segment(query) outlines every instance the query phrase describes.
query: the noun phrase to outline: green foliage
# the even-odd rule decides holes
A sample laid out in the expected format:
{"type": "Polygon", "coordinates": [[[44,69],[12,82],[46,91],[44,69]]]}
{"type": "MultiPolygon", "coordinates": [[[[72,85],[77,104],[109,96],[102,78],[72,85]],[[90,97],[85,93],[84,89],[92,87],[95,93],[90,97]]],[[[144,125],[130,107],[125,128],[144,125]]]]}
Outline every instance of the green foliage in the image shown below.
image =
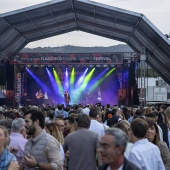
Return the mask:
{"type": "Polygon", "coordinates": [[[154,70],[150,68],[149,70],[148,68],[148,77],[154,77],[155,78],[160,76],[154,71],[154,70]]]}
{"type": "MultiPolygon", "coordinates": [[[[147,69],[146,67],[145,70],[145,77],[154,77],[155,78],[160,76],[151,68],[147,69]]],[[[142,76],[141,75],[141,69],[137,70],[138,72],[138,77],[142,76]]],[[[144,68],[142,68],[142,72],[144,72],[144,69],[143,71],[144,68]]]]}

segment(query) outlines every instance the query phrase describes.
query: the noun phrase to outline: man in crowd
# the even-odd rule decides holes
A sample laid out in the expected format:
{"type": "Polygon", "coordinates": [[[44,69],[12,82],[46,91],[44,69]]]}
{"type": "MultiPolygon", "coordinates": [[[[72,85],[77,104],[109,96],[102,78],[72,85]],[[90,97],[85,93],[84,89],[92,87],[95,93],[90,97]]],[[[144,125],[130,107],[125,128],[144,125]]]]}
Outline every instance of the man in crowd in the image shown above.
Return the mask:
{"type": "Polygon", "coordinates": [[[65,118],[64,119],[64,125],[65,125],[63,134],[65,138],[68,134],[69,134],[75,131],[75,121],[73,117],[67,117],[65,118]]]}
{"type": "Polygon", "coordinates": [[[160,152],[157,146],[148,141],[145,137],[148,129],[148,125],[146,121],[140,118],[137,118],[132,121],[131,126],[130,138],[133,144],[132,148],[129,155],[128,159],[136,165],[142,170],[165,170],[165,168],[161,157],[160,152]]]}
{"type": "MultiPolygon", "coordinates": [[[[96,154],[98,155],[98,159],[101,158],[99,153],[97,150],[100,144],[100,138],[98,134],[93,132],[88,129],[90,125],[90,117],[86,114],[79,114],[76,120],[77,128],[78,130],[68,135],[65,139],[64,145],[63,146],[65,153],[69,150],[69,165],[68,169],[71,170],[96,170],[97,166],[96,161],[96,154]]],[[[99,160],[99,165],[101,163],[100,161],[102,160],[99,160]]]]}
{"type": "Polygon", "coordinates": [[[89,130],[90,130],[98,134],[99,134],[100,137],[104,135],[104,126],[96,120],[97,118],[97,111],[95,109],[91,109],[89,113],[90,119],[91,119],[90,124],[89,130]]]}
{"type": "Polygon", "coordinates": [[[27,140],[26,138],[25,140],[26,133],[25,124],[25,120],[21,118],[16,118],[18,119],[14,119],[12,123],[11,130],[12,131],[10,135],[10,142],[9,146],[10,148],[17,147],[18,153],[17,151],[16,157],[19,164],[20,164],[23,157],[23,153],[27,140]]]}
{"type": "Polygon", "coordinates": [[[140,170],[137,166],[127,160],[124,156],[124,152],[125,152],[128,141],[128,138],[126,134],[121,129],[115,128],[112,128],[105,130],[105,134],[101,139],[99,151],[101,152],[102,158],[102,162],[105,164],[100,167],[99,166],[99,170],[136,170],[140,170]]]}
{"type": "Polygon", "coordinates": [[[62,118],[62,119],[68,116],[68,114],[66,111],[65,112],[62,104],[58,104],[57,107],[57,109],[55,111],[54,118],[59,117],[57,118],[62,118]]]}
{"type": "Polygon", "coordinates": [[[45,120],[44,116],[42,112],[37,110],[31,110],[25,113],[25,123],[26,133],[32,137],[26,144],[24,154],[25,155],[23,160],[22,161],[22,165],[20,166],[20,170],[31,170],[35,169],[52,170],[62,170],[63,162],[62,164],[62,159],[60,153],[60,145],[58,141],[52,136],[45,132],[44,128],[45,124],[45,120]]]}

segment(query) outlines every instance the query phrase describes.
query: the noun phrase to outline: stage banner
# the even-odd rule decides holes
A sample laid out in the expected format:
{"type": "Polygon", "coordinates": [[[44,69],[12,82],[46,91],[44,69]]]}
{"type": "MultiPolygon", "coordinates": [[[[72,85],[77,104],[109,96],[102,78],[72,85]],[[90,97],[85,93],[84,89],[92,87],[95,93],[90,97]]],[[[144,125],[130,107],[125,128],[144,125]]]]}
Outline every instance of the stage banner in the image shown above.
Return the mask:
{"type": "Polygon", "coordinates": [[[123,53],[81,53],[69,54],[71,53],[60,54],[56,53],[52,54],[42,53],[20,53],[16,54],[12,53],[13,54],[9,54],[10,62],[10,64],[51,64],[55,63],[62,64],[123,64],[123,53]]]}
{"type": "Polygon", "coordinates": [[[22,76],[20,72],[18,72],[16,73],[15,82],[15,99],[17,103],[20,103],[21,99],[21,94],[22,96],[21,92],[22,94],[22,83],[21,85],[22,76]]]}

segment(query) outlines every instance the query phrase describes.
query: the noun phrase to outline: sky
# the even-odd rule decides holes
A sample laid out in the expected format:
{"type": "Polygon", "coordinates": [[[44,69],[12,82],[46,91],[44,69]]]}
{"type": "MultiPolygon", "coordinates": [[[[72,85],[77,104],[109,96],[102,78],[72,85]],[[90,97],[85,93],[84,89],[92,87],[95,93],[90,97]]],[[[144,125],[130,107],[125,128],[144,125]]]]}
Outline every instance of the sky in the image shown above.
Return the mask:
{"type": "MultiPolygon", "coordinates": [[[[170,0],[93,0],[93,1],[105,4],[124,9],[144,14],[163,34],[169,34],[170,32],[170,0]]],[[[28,44],[26,47],[32,48],[41,47],[52,47],[68,45],[81,46],[87,47],[102,46],[106,46],[104,47],[111,46],[120,44],[124,44],[121,42],[89,34],[79,31],[75,31],[73,32],[72,32],[61,35],[56,36],[38,41],[33,42],[28,44]]],[[[49,1],[47,0],[0,0],[0,14],[3,13],[23,8],[49,1]]]]}

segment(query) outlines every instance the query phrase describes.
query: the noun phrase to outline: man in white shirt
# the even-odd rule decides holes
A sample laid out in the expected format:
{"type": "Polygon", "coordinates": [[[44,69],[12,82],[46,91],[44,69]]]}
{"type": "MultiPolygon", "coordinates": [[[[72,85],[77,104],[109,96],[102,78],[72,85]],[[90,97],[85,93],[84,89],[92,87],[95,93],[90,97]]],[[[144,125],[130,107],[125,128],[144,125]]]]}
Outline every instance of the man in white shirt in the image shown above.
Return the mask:
{"type": "Polygon", "coordinates": [[[146,121],[140,118],[137,118],[132,121],[131,126],[130,138],[133,144],[131,151],[129,155],[128,160],[132,162],[142,170],[165,170],[165,168],[161,157],[159,148],[155,145],[149,142],[145,137],[148,129],[148,125],[146,121]]]}
{"type": "Polygon", "coordinates": [[[95,109],[91,109],[89,113],[89,115],[91,119],[89,130],[90,130],[98,134],[99,134],[100,137],[104,135],[104,126],[96,120],[97,116],[97,111],[95,109]]]}
{"type": "Polygon", "coordinates": [[[90,106],[88,105],[86,105],[86,107],[82,109],[83,113],[87,114],[88,116],[90,111],[90,106]]]}

